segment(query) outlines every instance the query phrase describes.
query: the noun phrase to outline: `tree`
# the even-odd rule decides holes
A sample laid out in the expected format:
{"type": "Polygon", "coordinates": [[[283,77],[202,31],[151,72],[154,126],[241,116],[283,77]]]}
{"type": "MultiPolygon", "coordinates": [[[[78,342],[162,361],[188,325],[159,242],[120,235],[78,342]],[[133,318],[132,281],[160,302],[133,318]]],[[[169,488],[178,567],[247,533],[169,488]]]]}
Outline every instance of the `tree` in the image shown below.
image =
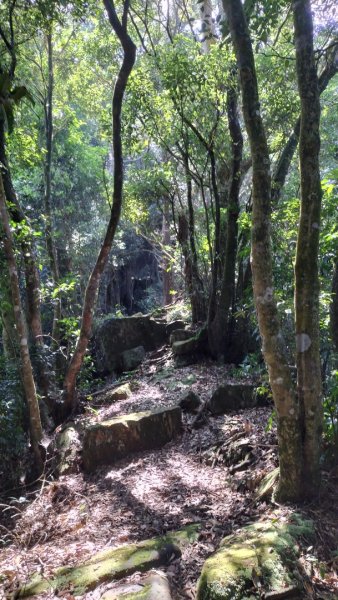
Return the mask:
{"type": "Polygon", "coordinates": [[[301,157],[302,188],[301,219],[298,237],[298,258],[296,270],[296,281],[297,373],[298,380],[297,391],[294,386],[288,364],[286,348],[280,324],[274,290],[272,269],[273,259],[270,236],[271,224],[271,184],[269,151],[260,106],[254,57],[248,28],[240,0],[224,0],[224,6],[228,19],[239,72],[242,93],[244,118],[250,144],[253,168],[252,265],[254,295],[265,360],[268,367],[270,382],[277,411],[280,466],[280,482],[277,496],[281,500],[299,500],[305,495],[310,497],[318,493],[319,458],[319,433],[321,424],[318,332],[318,284],[317,265],[320,194],[318,159],[319,96],[312,41],[313,36],[310,6],[308,0],[293,2],[297,68],[302,110],[301,115],[302,146],[301,157]],[[308,142],[314,155],[312,164],[313,172],[309,189],[304,180],[304,173],[309,167],[309,157],[307,147],[308,142]],[[308,204],[314,212],[309,231],[309,219],[312,215],[305,215],[308,204]],[[308,373],[312,387],[306,390],[304,373],[308,373]],[[303,304],[309,301],[310,285],[314,287],[308,309],[303,304]],[[304,242],[306,246],[303,254],[300,245],[304,242]],[[314,372],[309,374],[310,364],[314,372]]]}
{"type": "Polygon", "coordinates": [[[70,412],[76,405],[75,389],[77,376],[80,370],[87,348],[91,333],[93,314],[101,276],[107,263],[109,255],[121,213],[123,185],[123,161],[121,131],[121,113],[123,99],[129,76],[134,65],[136,53],[136,47],[128,32],[128,22],[129,0],[124,0],[121,21],[117,14],[114,2],[110,0],[103,0],[112,27],[119,39],[123,49],[123,61],[115,85],[112,104],[113,124],[114,185],[111,213],[105,237],[97,260],[89,279],[85,294],[80,333],[78,341],[64,380],[64,405],[66,412],[70,412]]]}
{"type": "Polygon", "coordinates": [[[37,469],[39,474],[42,472],[43,462],[39,444],[42,439],[42,428],[39,408],[28,344],[28,338],[24,315],[21,302],[18,272],[16,263],[13,239],[6,206],[6,200],[1,171],[0,174],[0,213],[2,232],[1,236],[9,274],[14,316],[20,351],[22,379],[25,394],[29,412],[30,436],[32,448],[35,456],[37,469]]]}

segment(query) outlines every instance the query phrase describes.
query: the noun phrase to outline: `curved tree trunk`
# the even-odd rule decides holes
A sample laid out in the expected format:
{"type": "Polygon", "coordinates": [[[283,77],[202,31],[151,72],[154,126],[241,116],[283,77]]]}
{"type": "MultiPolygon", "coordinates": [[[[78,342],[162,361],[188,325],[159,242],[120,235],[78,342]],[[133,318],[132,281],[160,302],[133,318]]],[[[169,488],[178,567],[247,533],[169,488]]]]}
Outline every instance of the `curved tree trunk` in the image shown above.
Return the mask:
{"type": "Polygon", "coordinates": [[[39,447],[42,437],[42,428],[39,407],[34,380],[28,345],[26,326],[21,302],[20,293],[19,280],[12,237],[6,205],[5,193],[1,173],[0,174],[0,217],[3,230],[3,243],[4,251],[8,267],[11,292],[15,321],[20,350],[22,381],[29,412],[30,434],[31,445],[34,452],[37,463],[37,468],[40,474],[43,468],[43,462],[39,447]]]}
{"type": "Polygon", "coordinates": [[[296,339],[297,389],[304,421],[303,426],[303,483],[306,496],[313,496],[318,493],[320,480],[320,462],[322,421],[320,345],[319,324],[319,289],[318,262],[321,201],[322,197],[319,164],[320,138],[319,134],[320,114],[319,90],[313,45],[313,27],[310,0],[293,0],[293,7],[298,85],[301,104],[301,119],[299,145],[301,185],[301,205],[295,267],[295,305],[296,339]]]}
{"type": "Polygon", "coordinates": [[[122,204],[123,180],[123,161],[121,131],[121,113],[123,99],[129,76],[134,65],[136,54],[136,47],[128,33],[127,27],[129,0],[123,0],[123,12],[121,20],[117,17],[114,0],[103,0],[111,25],[121,43],[123,50],[123,61],[115,85],[112,104],[113,124],[114,185],[113,192],[113,200],[110,218],[103,243],[86,288],[80,333],[78,341],[64,381],[64,408],[66,413],[71,412],[77,404],[76,393],[76,381],[84,359],[91,333],[94,309],[97,297],[100,279],[107,263],[120,216],[122,204]]]}
{"type": "Polygon", "coordinates": [[[253,175],[252,271],[254,295],[265,360],[268,367],[270,381],[278,418],[278,432],[280,467],[279,499],[298,500],[302,495],[302,447],[300,410],[287,361],[286,347],[281,331],[273,285],[272,264],[272,252],[270,234],[271,191],[270,160],[265,131],[260,111],[259,95],[252,46],[241,0],[222,0],[227,15],[239,71],[243,102],[243,112],[251,149],[253,175]]]}

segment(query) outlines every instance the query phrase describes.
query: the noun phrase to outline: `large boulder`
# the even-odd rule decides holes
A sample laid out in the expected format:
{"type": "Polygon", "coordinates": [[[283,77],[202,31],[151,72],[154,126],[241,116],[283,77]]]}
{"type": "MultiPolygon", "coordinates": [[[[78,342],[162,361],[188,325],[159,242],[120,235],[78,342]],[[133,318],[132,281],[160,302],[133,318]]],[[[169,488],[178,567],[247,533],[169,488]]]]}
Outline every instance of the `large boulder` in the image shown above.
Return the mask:
{"type": "Polygon", "coordinates": [[[85,429],[83,443],[83,464],[86,471],[92,471],[99,465],[106,465],[113,464],[116,460],[137,452],[162,447],[181,431],[181,409],[176,406],[152,411],[147,411],[120,416],[116,418],[89,426],[85,429]]]}
{"type": "Polygon", "coordinates": [[[228,413],[226,412],[247,408],[251,408],[257,406],[257,397],[255,388],[253,385],[244,383],[238,384],[234,384],[230,383],[219,386],[213,393],[207,405],[212,414],[218,415],[228,413]]]}
{"type": "Polygon", "coordinates": [[[296,570],[297,548],[297,539],[307,537],[310,542],[314,532],[312,523],[308,521],[302,521],[298,516],[293,523],[283,523],[279,520],[255,523],[244,528],[235,534],[227,537],[222,541],[221,548],[207,559],[203,567],[197,590],[197,600],[253,600],[257,597],[263,598],[289,598],[293,600],[303,598],[299,575],[296,570]]]}
{"type": "Polygon", "coordinates": [[[155,567],[168,564],[172,558],[180,556],[183,548],[197,539],[199,525],[189,525],[182,530],[169,533],[163,536],[133,544],[123,546],[116,548],[109,548],[100,552],[87,561],[74,567],[65,566],[57,569],[52,577],[36,575],[31,581],[19,590],[18,597],[25,597],[32,596],[48,592],[56,592],[51,597],[62,595],[65,591],[75,596],[83,595],[86,591],[94,589],[103,582],[121,579],[137,571],[144,572],[155,567]]]}
{"type": "Polygon", "coordinates": [[[101,372],[111,373],[125,371],[124,359],[122,355],[125,352],[142,346],[146,352],[154,350],[168,342],[170,335],[175,328],[182,327],[182,322],[170,323],[152,318],[151,315],[137,315],[120,318],[108,318],[98,327],[97,327],[93,337],[93,348],[97,369],[101,372]]]}
{"type": "MultiPolygon", "coordinates": [[[[188,338],[176,340],[172,342],[172,350],[175,360],[175,364],[177,367],[186,366],[193,364],[199,360],[208,353],[208,346],[207,329],[204,327],[188,338]]],[[[171,340],[174,338],[172,333],[171,340]]]]}

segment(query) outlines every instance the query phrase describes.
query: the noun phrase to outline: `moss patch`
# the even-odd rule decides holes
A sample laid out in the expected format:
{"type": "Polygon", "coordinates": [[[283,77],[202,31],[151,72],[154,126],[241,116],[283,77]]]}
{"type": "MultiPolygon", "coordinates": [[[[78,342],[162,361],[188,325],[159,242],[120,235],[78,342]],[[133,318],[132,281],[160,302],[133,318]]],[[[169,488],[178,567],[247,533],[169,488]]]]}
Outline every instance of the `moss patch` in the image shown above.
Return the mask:
{"type": "Polygon", "coordinates": [[[146,571],[152,568],[168,562],[173,552],[179,553],[181,548],[197,539],[199,525],[192,524],[180,531],[172,532],[167,535],[137,543],[103,551],[97,554],[88,561],[76,567],[63,567],[58,569],[50,580],[36,576],[25,586],[20,590],[19,597],[31,596],[48,591],[59,592],[63,590],[69,591],[76,595],[81,595],[88,590],[93,589],[102,582],[122,578],[136,571],[146,571]]]}
{"type": "Polygon", "coordinates": [[[263,592],[281,591],[287,587],[296,587],[300,584],[294,572],[295,560],[297,556],[296,541],[301,537],[311,537],[313,533],[313,527],[311,522],[301,520],[298,516],[292,523],[268,522],[259,522],[244,528],[237,534],[228,537],[224,539],[219,550],[205,562],[198,585],[197,600],[248,600],[256,597],[254,582],[259,581],[263,592]]]}

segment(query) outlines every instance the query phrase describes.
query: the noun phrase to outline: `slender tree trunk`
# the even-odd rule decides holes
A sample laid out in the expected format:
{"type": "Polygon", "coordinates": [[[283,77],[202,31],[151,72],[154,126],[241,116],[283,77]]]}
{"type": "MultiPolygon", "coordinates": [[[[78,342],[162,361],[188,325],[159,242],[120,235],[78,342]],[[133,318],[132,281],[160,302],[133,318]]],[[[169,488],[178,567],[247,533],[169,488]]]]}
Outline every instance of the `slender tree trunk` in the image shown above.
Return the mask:
{"type": "Polygon", "coordinates": [[[301,205],[295,267],[295,305],[296,339],[297,389],[304,421],[303,426],[304,445],[303,452],[303,476],[304,490],[307,496],[312,497],[318,493],[320,481],[320,462],[322,421],[320,345],[319,324],[319,291],[318,260],[321,201],[322,195],[321,190],[319,161],[320,139],[319,133],[320,117],[320,107],[318,81],[313,45],[313,27],[310,0],[293,0],[293,7],[298,85],[301,104],[301,119],[299,143],[301,190],[301,205]]]}
{"type": "MultiPolygon", "coordinates": [[[[44,195],[45,229],[46,243],[54,289],[59,285],[60,277],[57,253],[55,245],[53,227],[52,202],[52,175],[51,171],[52,167],[53,139],[53,105],[54,83],[53,46],[52,34],[50,31],[46,36],[48,63],[47,95],[44,106],[45,120],[45,133],[46,149],[44,171],[45,184],[44,195]]],[[[52,346],[58,350],[60,343],[60,329],[59,322],[61,318],[61,299],[57,293],[54,303],[52,337],[52,346]]]]}
{"type": "Polygon", "coordinates": [[[187,291],[191,303],[192,321],[194,323],[203,322],[205,319],[205,305],[202,285],[200,279],[196,275],[189,242],[189,224],[186,216],[183,212],[178,215],[178,234],[177,232],[178,241],[181,246],[184,259],[184,272],[187,291]]]}
{"type": "MultiPolygon", "coordinates": [[[[171,262],[169,258],[164,253],[163,260],[163,302],[164,306],[172,303],[173,298],[171,292],[173,284],[173,280],[171,262]]],[[[164,199],[163,215],[162,226],[162,243],[165,248],[169,246],[170,242],[170,220],[169,199],[165,194],[164,199]]]]}
{"type": "Polygon", "coordinates": [[[330,326],[332,341],[336,352],[338,352],[338,253],[335,260],[332,282],[332,297],[330,309],[330,326]]]}
{"type": "MultiPolygon", "coordinates": [[[[288,173],[290,168],[291,163],[298,144],[300,132],[301,118],[299,116],[295,124],[292,132],[278,160],[274,170],[272,181],[272,205],[274,208],[277,204],[288,173]]],[[[319,92],[320,94],[326,89],[328,84],[338,71],[338,43],[327,52],[325,67],[319,77],[318,82],[319,92]]]]}
{"type": "Polygon", "coordinates": [[[301,426],[299,405],[287,361],[286,347],[281,330],[274,291],[272,269],[272,252],[270,234],[271,191],[270,160],[265,131],[261,115],[256,74],[252,47],[241,0],[222,0],[227,15],[239,71],[243,102],[243,112],[251,149],[253,172],[252,266],[254,295],[265,360],[268,367],[270,382],[277,412],[280,467],[280,479],[278,497],[284,500],[299,500],[302,496],[302,449],[301,426]]]}
{"type": "Polygon", "coordinates": [[[6,205],[6,201],[1,172],[0,175],[0,213],[1,223],[3,230],[3,243],[4,251],[8,266],[13,307],[17,332],[19,340],[21,363],[22,380],[29,412],[30,432],[31,445],[35,455],[39,471],[42,471],[43,464],[39,448],[39,444],[42,438],[42,428],[39,408],[32,368],[29,351],[26,327],[21,303],[19,281],[12,236],[6,205]]]}
{"type": "MultiPolygon", "coordinates": [[[[34,244],[32,239],[26,238],[22,243],[22,253],[24,261],[24,265],[26,286],[27,314],[27,320],[34,344],[40,348],[43,344],[40,305],[40,283],[38,270],[36,265],[34,244]]],[[[20,205],[13,186],[6,151],[4,125],[3,121],[0,121],[0,162],[3,166],[2,172],[3,184],[7,201],[9,203],[11,218],[17,223],[27,222],[27,219],[20,205]]]]}
{"type": "Polygon", "coordinates": [[[104,240],[95,265],[89,279],[85,294],[80,333],[79,338],[64,381],[64,411],[69,412],[75,408],[77,401],[75,392],[77,376],[81,368],[90,338],[94,311],[101,276],[107,263],[120,216],[122,204],[123,180],[123,160],[121,130],[121,113],[123,99],[129,76],[134,65],[136,54],[136,48],[127,31],[127,24],[129,4],[129,0],[124,0],[122,20],[117,17],[114,0],[103,0],[111,25],[119,39],[123,49],[123,61],[115,85],[112,104],[113,124],[114,185],[113,192],[113,200],[110,218],[104,240]]]}
{"type": "Polygon", "coordinates": [[[238,234],[238,218],[240,210],[239,198],[239,194],[241,182],[241,168],[243,144],[243,139],[237,109],[237,93],[235,89],[231,88],[228,92],[227,97],[227,105],[228,121],[232,145],[232,169],[228,199],[228,208],[226,240],[224,263],[219,296],[217,299],[217,303],[214,317],[208,328],[208,335],[209,345],[211,352],[215,358],[223,358],[226,351],[226,346],[228,339],[228,328],[230,311],[234,300],[235,290],[235,280],[238,234]]]}

